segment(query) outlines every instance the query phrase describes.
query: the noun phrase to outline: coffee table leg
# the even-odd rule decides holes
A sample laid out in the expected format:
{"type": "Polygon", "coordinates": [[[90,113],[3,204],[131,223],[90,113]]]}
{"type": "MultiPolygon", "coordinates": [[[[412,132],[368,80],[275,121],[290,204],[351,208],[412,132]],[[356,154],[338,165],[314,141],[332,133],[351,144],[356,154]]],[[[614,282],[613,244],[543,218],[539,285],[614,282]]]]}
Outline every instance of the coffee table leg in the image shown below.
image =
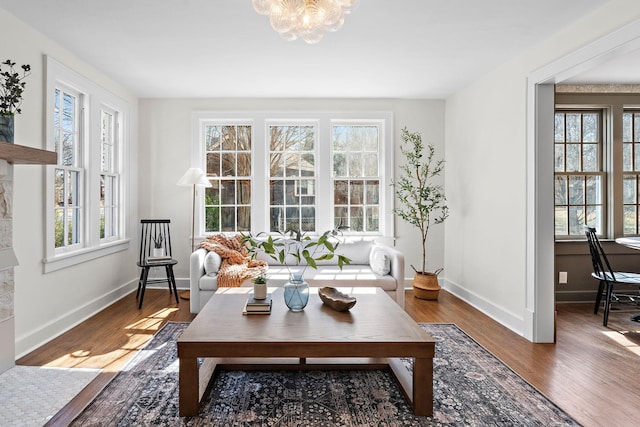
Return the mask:
{"type": "Polygon", "coordinates": [[[414,358],[413,381],[413,407],[415,415],[422,416],[433,416],[433,358],[414,358]]]}
{"type": "Polygon", "coordinates": [[[196,416],[199,411],[199,378],[197,358],[179,358],[179,415],[183,417],[188,416],[196,416]]]}

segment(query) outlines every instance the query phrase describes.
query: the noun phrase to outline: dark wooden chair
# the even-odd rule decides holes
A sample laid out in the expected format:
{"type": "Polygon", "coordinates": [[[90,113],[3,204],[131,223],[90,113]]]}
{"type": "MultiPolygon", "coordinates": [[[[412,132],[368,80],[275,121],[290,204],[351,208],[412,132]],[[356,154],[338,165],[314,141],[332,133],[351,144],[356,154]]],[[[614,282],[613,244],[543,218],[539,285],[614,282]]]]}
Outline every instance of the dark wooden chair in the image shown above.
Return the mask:
{"type": "Polygon", "coordinates": [[[176,303],[180,303],[177,291],[173,267],[178,261],[172,258],[171,240],[170,231],[170,220],[141,219],[141,237],[139,259],[137,264],[141,269],[136,298],[139,302],[139,308],[141,308],[143,303],[144,295],[147,284],[168,282],[170,293],[174,294],[176,299],[176,303]],[[159,268],[164,267],[166,274],[166,278],[161,278],[149,279],[149,273],[152,268],[159,268]]]}
{"type": "Polygon", "coordinates": [[[613,301],[618,300],[621,295],[618,295],[613,292],[615,285],[636,285],[640,286],[640,274],[636,273],[614,271],[602,247],[596,234],[596,229],[585,225],[585,231],[591,255],[593,267],[593,271],[592,276],[599,280],[599,285],[594,308],[594,314],[597,314],[600,306],[603,294],[605,296],[604,309],[603,325],[607,326],[611,303],[613,301]]]}

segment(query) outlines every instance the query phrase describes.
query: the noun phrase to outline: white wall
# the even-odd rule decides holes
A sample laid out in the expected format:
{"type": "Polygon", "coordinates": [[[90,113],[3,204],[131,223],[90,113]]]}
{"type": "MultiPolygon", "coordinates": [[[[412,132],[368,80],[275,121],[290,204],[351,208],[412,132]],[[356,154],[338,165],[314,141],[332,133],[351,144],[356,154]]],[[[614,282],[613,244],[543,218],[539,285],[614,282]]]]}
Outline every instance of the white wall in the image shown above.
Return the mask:
{"type": "MultiPolygon", "coordinates": [[[[640,17],[640,3],[632,0],[613,1],[545,42],[489,73],[446,100],[446,156],[448,163],[446,174],[447,193],[450,200],[451,215],[446,223],[445,262],[447,283],[446,287],[516,331],[528,337],[536,335],[529,311],[542,309],[527,301],[530,290],[527,286],[527,257],[532,241],[527,239],[527,228],[533,220],[528,209],[527,178],[535,159],[528,157],[527,120],[527,78],[538,69],[570,54],[585,45],[640,17]]],[[[541,271],[544,280],[538,286],[553,287],[553,276],[541,271]]]]}
{"type": "MultiPolygon", "coordinates": [[[[138,273],[134,260],[136,256],[135,242],[132,249],[43,275],[45,219],[44,211],[45,189],[44,166],[18,165],[14,169],[14,248],[20,265],[15,268],[15,312],[16,354],[21,355],[64,331],[89,315],[117,299],[136,282],[138,273]]],[[[137,142],[136,128],[137,100],[129,91],[110,80],[107,76],[92,68],[63,48],[15,18],[4,10],[0,8],[0,27],[4,36],[0,38],[0,50],[3,60],[9,58],[20,64],[30,63],[33,72],[27,79],[24,102],[22,108],[23,114],[16,116],[15,133],[15,143],[45,149],[44,133],[44,55],[51,55],[60,62],[128,102],[132,111],[131,142],[132,162],[136,162],[137,142]]],[[[132,215],[132,219],[137,217],[136,195],[137,177],[133,174],[132,215]]]]}
{"type": "MultiPolygon", "coordinates": [[[[421,131],[424,143],[433,143],[439,157],[444,157],[444,102],[435,100],[405,100],[307,99],[145,99],[140,101],[140,189],[140,217],[165,217],[172,220],[172,232],[174,255],[180,260],[175,272],[180,286],[187,287],[191,224],[191,189],[176,186],[176,182],[190,166],[191,122],[191,113],[195,111],[258,111],[262,110],[279,111],[388,111],[393,112],[396,165],[401,156],[397,144],[400,140],[400,129],[405,126],[411,131],[421,131]]],[[[420,243],[413,228],[399,220],[395,220],[397,247],[406,254],[407,277],[411,278],[413,274],[409,270],[409,264],[418,264],[420,256],[420,243]]],[[[444,243],[444,226],[434,226],[429,237],[428,268],[435,269],[444,265],[443,247],[444,243]]]]}

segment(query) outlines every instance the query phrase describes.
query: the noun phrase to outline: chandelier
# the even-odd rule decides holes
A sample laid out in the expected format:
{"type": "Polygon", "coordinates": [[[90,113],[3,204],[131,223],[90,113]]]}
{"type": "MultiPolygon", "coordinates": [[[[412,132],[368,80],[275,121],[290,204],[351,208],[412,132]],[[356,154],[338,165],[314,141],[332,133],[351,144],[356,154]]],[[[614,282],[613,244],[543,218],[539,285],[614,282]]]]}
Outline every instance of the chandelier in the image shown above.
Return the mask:
{"type": "Polygon", "coordinates": [[[300,37],[310,44],[319,42],[323,37],[326,31],[334,32],[341,28],[344,22],[344,18],[357,4],[359,0],[252,0],[254,8],[258,13],[269,16],[271,26],[286,40],[291,41],[300,37]]]}

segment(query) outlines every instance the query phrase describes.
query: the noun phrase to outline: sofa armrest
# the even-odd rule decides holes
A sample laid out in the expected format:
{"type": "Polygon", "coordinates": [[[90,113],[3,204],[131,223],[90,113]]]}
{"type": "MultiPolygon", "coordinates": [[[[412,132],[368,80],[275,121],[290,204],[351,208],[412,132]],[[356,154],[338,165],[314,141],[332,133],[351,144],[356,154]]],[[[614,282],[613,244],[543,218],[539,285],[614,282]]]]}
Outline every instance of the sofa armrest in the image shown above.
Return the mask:
{"type": "Polygon", "coordinates": [[[396,280],[396,300],[399,306],[404,308],[404,255],[397,249],[379,242],[375,242],[375,245],[385,251],[389,257],[389,264],[390,266],[389,275],[396,280]]]}
{"type": "Polygon", "coordinates": [[[204,265],[204,260],[208,250],[201,248],[199,248],[191,254],[190,259],[190,310],[192,313],[196,313],[200,311],[199,279],[205,274],[204,265]]]}

